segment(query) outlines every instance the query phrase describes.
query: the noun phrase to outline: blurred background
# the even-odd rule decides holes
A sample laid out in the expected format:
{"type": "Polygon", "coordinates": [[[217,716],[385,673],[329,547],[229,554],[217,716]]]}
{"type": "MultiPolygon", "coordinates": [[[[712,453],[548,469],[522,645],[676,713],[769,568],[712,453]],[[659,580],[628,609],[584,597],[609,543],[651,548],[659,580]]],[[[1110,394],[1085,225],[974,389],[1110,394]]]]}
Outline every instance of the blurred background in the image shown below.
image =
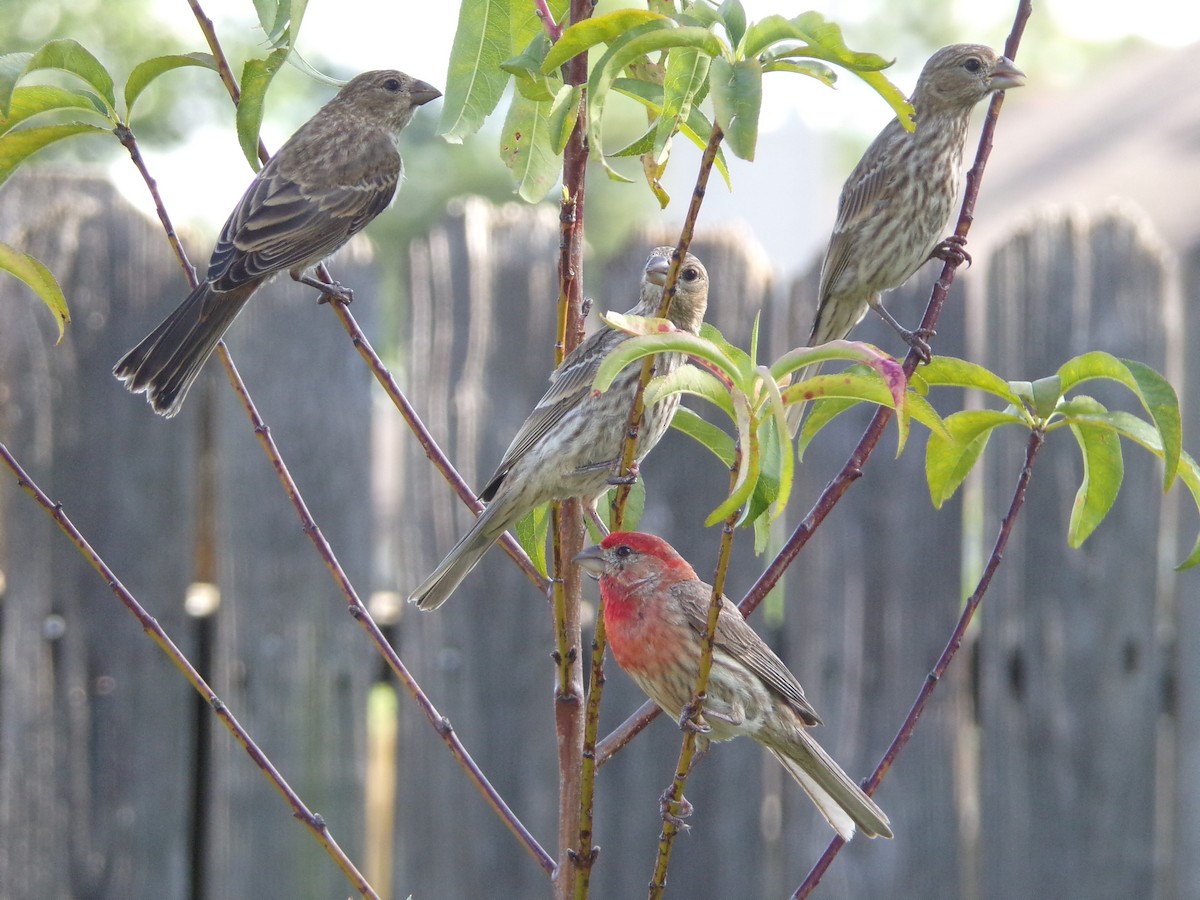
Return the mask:
{"type": "MultiPolygon", "coordinates": [[[[0,279],[0,437],[76,522],[385,896],[540,896],[546,879],[469,786],[420,712],[385,671],[303,533],[216,362],[176,419],[164,423],[110,377],[111,364],[183,297],[183,281],[126,154],[113,140],[56,144],[0,190],[0,239],[40,257],[62,281],[76,321],[56,349],[48,314],[14,279],[0,279]]],[[[1066,548],[1066,522],[1081,473],[1077,450],[1060,432],[1043,454],[1022,520],[975,628],[878,798],[896,826],[894,842],[855,840],[829,870],[819,897],[1200,897],[1200,595],[1195,574],[1172,571],[1193,545],[1197,517],[1178,487],[1163,499],[1160,467],[1136,447],[1126,453],[1125,487],[1111,516],[1080,551],[1066,548]]],[[[0,480],[0,897],[335,897],[350,889],[242,752],[40,510],[9,480],[0,480]]],[[[1090,348],[1144,361],[1170,377],[1185,407],[1185,449],[1200,446],[1191,400],[1199,377],[1190,350],[1200,286],[1200,80],[1193,62],[1200,12],[1161,0],[1137,7],[1063,0],[1038,4],[1016,60],[1030,80],[1007,97],[969,241],[975,265],[958,273],[934,351],[972,359],[1011,379],[1037,379],[1090,348]]],[[[399,605],[470,521],[312,291],[278,281],[259,294],[228,335],[231,352],[324,534],[407,664],[507,801],[553,856],[556,800],[549,615],[510,563],[494,550],[439,614],[413,615],[399,605]]],[[[407,179],[397,202],[332,267],[358,298],[351,309],[467,482],[481,484],[542,389],[551,366],[558,206],[515,204],[494,127],[455,147],[440,140],[433,103],[402,136],[407,179]]],[[[997,435],[977,478],[940,511],[927,504],[920,436],[897,461],[889,433],[864,477],[822,528],[754,622],[799,677],[826,724],[816,736],[856,779],[878,761],[942,648],[989,549],[1022,463],[1022,435],[997,435]]],[[[694,248],[714,277],[709,319],[744,347],[757,313],[769,358],[807,339],[816,274],[843,179],[890,112],[867,87],[844,75],[835,92],[801,77],[769,77],[756,162],[730,161],[734,192],[712,179],[694,248]]],[[[696,812],[671,864],[670,894],[689,897],[784,896],[798,885],[831,836],[805,797],[755,745],[715,747],[688,786],[696,812]]],[[[197,266],[250,178],[226,95],[210,71],[182,70],[158,80],[140,103],[132,127],[197,266]]],[[[457,14],[456,5],[311,0],[297,46],[308,62],[335,78],[395,66],[441,87],[457,14]]],[[[122,80],[137,59],[206,49],[185,5],[127,0],[70,3],[0,4],[0,51],[30,50],[55,37],[77,38],[122,80]]],[[[680,142],[670,164],[666,211],[640,186],[589,177],[585,287],[597,310],[627,308],[648,249],[675,240],[699,154],[680,142]]],[[[653,864],[658,799],[677,757],[678,731],[661,719],[600,773],[594,897],[640,896],[653,864]]],[[[821,8],[855,47],[898,59],[889,77],[907,91],[931,50],[958,39],[1002,46],[1013,10],[1001,4],[859,2],[821,8]]],[[[723,495],[726,474],[714,459],[675,432],[646,460],[646,529],[661,533],[710,578],[718,539],[699,525],[723,495]]],[[[784,537],[845,459],[867,419],[864,410],[824,432],[801,466],[784,537]]],[[[335,90],[285,66],[269,93],[262,137],[274,149],[335,90]]],[[[235,68],[267,48],[250,3],[205,4],[235,68]]],[[[642,698],[611,662],[601,731],[608,733],[642,698]]],[[[931,265],[887,303],[904,324],[917,320],[936,273],[931,265]]],[[[766,564],[740,533],[728,593],[738,600],[766,564]]],[[[899,355],[896,337],[870,317],[854,335],[899,355]]],[[[749,17],[800,11],[747,1],[749,17]]],[[[612,104],[634,135],[643,113],[612,104]]],[[[1127,395],[1095,391],[1105,403],[1135,409],[1127,395]]],[[[958,396],[936,398],[943,414],[964,405],[958,396]]]]}

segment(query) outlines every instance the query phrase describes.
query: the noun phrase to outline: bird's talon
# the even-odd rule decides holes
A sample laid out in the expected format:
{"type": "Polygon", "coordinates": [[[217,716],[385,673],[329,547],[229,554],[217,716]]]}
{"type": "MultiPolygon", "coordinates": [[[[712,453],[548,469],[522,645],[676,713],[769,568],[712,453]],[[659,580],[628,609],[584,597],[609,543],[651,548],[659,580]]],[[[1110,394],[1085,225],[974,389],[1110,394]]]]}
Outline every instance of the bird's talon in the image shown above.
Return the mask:
{"type": "Polygon", "coordinates": [[[669,787],[659,797],[660,814],[664,822],[668,822],[681,831],[690,831],[691,826],[682,820],[691,816],[694,811],[692,804],[684,797],[680,797],[678,802],[679,814],[671,813],[672,797],[672,792],[669,787]]]}

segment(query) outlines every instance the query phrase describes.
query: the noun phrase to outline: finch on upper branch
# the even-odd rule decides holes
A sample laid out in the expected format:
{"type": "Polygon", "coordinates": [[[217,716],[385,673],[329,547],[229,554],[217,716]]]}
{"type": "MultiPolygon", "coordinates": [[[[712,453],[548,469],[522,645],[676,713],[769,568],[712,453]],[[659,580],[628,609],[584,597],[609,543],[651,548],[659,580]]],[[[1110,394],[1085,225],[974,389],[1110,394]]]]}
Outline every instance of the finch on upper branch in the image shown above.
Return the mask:
{"type": "MultiPolygon", "coordinates": [[[[703,753],[709,743],[746,735],[769,750],[808,794],[831,826],[845,839],[852,837],[856,826],[869,837],[893,837],[888,817],[808,734],[808,728],[821,723],[795,677],[748,624],[732,601],[722,597],[714,643],[712,668],[703,705],[698,747],[703,753]]],[[[678,721],[693,698],[712,587],[700,581],[692,567],[667,543],[654,535],[617,531],[575,557],[576,562],[599,579],[607,641],[618,664],[664,712],[678,721]]]]}
{"type": "MultiPolygon", "coordinates": [[[[954,236],[942,240],[958,197],[961,164],[969,118],[974,107],[992,93],[1024,85],[1025,76],[1011,61],[980,44],[955,44],[940,49],[926,62],[910,100],[914,109],[915,131],[910,133],[894,118],[875,138],[842,187],[835,224],[821,271],[817,309],[807,346],[845,338],[872,308],[927,360],[930,352],[925,336],[903,328],[882,304],[881,293],[902,286],[929,258],[965,257],[962,240],[954,236]]],[[[804,406],[797,404],[788,411],[793,430],[797,430],[804,406]]],[[[812,367],[795,375],[797,381],[817,373],[812,367]]]]}
{"type": "MultiPolygon", "coordinates": [[[[489,504],[460,541],[409,598],[425,611],[441,605],[499,537],[528,513],[547,502],[575,497],[592,505],[609,489],[619,465],[632,406],[642,366],[628,365],[605,393],[595,394],[591,385],[603,359],[630,336],[604,325],[568,355],[550,377],[550,387],[515,436],[497,470],[478,496],[489,504]]],[[[705,267],[689,253],[680,268],[677,291],[667,317],[679,329],[697,335],[706,309],[709,280],[705,267]]],[[[653,317],[658,310],[674,247],[658,247],[651,254],[644,268],[639,301],[628,314],[653,317]]],[[[673,394],[645,409],[637,443],[637,461],[643,459],[664,435],[679,405],[679,394],[673,394]]],[[[685,362],[681,354],[658,354],[655,358],[655,375],[666,375],[685,362]]]]}
{"type": "Polygon", "coordinates": [[[225,224],[211,256],[206,277],[172,314],[116,364],[114,374],[133,393],[145,392],[154,411],[169,418],[176,414],[205,361],[250,296],[272,276],[287,270],[292,278],[349,301],[351,293],[341,285],[324,285],[305,272],[335,252],[392,202],[402,177],[402,162],[396,146],[400,134],[418,107],[440,96],[436,88],[395,70],[364,72],[347,83],[331,101],[300,127],[259,172],[225,224]]]}

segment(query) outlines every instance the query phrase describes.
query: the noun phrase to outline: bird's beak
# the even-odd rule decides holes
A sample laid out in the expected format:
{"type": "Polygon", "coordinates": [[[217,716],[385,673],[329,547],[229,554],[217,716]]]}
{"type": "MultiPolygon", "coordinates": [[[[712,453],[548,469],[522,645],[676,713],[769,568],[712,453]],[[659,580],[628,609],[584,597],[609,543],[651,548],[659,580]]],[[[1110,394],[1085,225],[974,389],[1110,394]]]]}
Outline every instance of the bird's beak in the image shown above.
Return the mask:
{"type": "Polygon", "coordinates": [[[573,561],[586,572],[598,578],[603,574],[605,569],[604,550],[598,545],[594,545],[585,549],[574,557],[573,561]]]}
{"type": "Polygon", "coordinates": [[[421,106],[437,98],[442,96],[441,92],[427,83],[418,80],[414,82],[410,90],[410,97],[414,106],[421,106]]]}
{"type": "Polygon", "coordinates": [[[664,257],[656,256],[647,263],[645,272],[648,281],[661,287],[665,285],[667,276],[670,266],[670,259],[664,257]]]}
{"type": "Polygon", "coordinates": [[[1002,56],[998,60],[992,72],[990,81],[992,90],[997,91],[1023,86],[1026,80],[1025,74],[1015,66],[1013,62],[1007,58],[1002,56]]]}

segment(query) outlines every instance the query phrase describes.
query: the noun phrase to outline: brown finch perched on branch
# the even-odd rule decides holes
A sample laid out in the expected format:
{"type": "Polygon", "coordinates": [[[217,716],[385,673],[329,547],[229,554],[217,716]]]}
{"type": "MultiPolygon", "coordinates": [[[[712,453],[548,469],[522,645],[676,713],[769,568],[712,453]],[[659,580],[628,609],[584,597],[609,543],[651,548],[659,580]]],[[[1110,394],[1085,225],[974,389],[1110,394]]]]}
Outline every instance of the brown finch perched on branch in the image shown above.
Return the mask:
{"type": "MultiPolygon", "coordinates": [[[[577,498],[592,506],[610,488],[618,469],[633,401],[641,372],[641,365],[628,365],[603,394],[592,391],[593,379],[606,356],[631,336],[604,325],[568,355],[550,377],[551,385],[515,436],[496,471],[479,495],[488,505],[463,538],[409,598],[425,611],[441,606],[497,539],[529,512],[553,500],[577,498]]],[[[681,266],[676,293],[667,317],[679,329],[697,335],[706,309],[709,280],[705,267],[689,253],[681,266]]],[[[639,301],[627,314],[649,316],[657,314],[674,247],[660,247],[653,250],[644,268],[639,301]]],[[[638,438],[637,461],[642,460],[664,435],[679,405],[679,394],[672,394],[645,410],[638,438]]],[[[664,376],[685,362],[681,354],[657,354],[654,373],[664,376]]]]}
{"type": "Polygon", "coordinates": [[[211,257],[206,278],[167,319],[117,363],[113,373],[133,393],[145,392],[154,411],[169,418],[178,412],[186,393],[226,330],[254,292],[274,275],[287,270],[292,278],[348,302],[352,292],[339,285],[325,285],[305,272],[335,252],[391,203],[402,177],[402,162],[395,144],[417,108],[441,95],[434,87],[395,70],[364,72],[347,83],[331,101],[299,128],[259,172],[225,223],[211,257]]]}
{"type": "MultiPolygon", "coordinates": [[[[876,137],[845,182],[839,200],[837,218],[822,267],[818,295],[818,306],[808,343],[809,347],[846,337],[871,307],[927,360],[930,352],[923,335],[904,329],[882,305],[881,293],[903,285],[929,258],[965,258],[961,238],[942,238],[957,200],[966,131],[973,108],[992,93],[1024,85],[1025,76],[1011,61],[980,44],[955,44],[940,49],[926,62],[910,100],[914,108],[915,132],[908,132],[895,118],[876,137]]],[[[788,415],[797,426],[802,407],[794,406],[788,415]]],[[[816,373],[811,368],[797,375],[796,381],[816,373]]]]}
{"type": "MultiPolygon", "coordinates": [[[[820,721],[795,677],[746,622],[734,604],[723,596],[714,640],[713,663],[703,705],[698,748],[703,753],[710,742],[746,735],[767,748],[809,795],[828,822],[844,840],[852,837],[856,826],[869,837],[893,837],[887,816],[806,732],[820,721]]],[[[581,567],[599,578],[607,640],[619,665],[662,710],[688,728],[681,718],[693,698],[712,588],[700,580],[691,566],[663,539],[644,533],[616,532],[574,558],[581,567]]]]}

